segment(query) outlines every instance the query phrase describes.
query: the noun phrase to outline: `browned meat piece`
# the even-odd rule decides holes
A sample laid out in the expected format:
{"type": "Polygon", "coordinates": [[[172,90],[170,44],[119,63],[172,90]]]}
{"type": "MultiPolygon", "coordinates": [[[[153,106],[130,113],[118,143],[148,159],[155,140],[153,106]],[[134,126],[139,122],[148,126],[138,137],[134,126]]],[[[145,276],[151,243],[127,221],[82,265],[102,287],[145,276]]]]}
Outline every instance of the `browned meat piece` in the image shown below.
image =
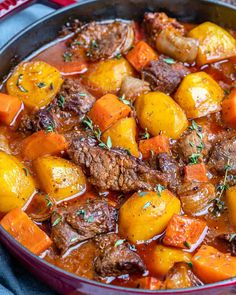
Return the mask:
{"type": "Polygon", "coordinates": [[[72,125],[78,124],[86,113],[90,110],[95,101],[95,99],[81,84],[78,80],[67,78],[64,82],[61,88],[60,92],[56,98],[44,109],[39,110],[38,112],[31,115],[26,115],[22,118],[21,123],[19,129],[25,131],[34,132],[40,130],[47,130],[50,126],[54,129],[59,128],[61,124],[69,125],[73,123],[72,125]]]}
{"type": "Polygon", "coordinates": [[[87,141],[81,141],[80,137],[76,135],[71,138],[68,154],[72,160],[83,168],[85,173],[88,177],[89,182],[93,185],[103,190],[109,190],[127,192],[142,190],[147,190],[154,189],[157,184],[166,185],[166,181],[164,176],[161,172],[153,170],[143,163],[135,158],[124,153],[114,150],[110,150],[104,149],[98,146],[90,146],[87,141]]]}
{"type": "Polygon", "coordinates": [[[178,262],[180,263],[177,263],[170,269],[164,282],[165,289],[171,289],[188,288],[203,285],[203,283],[196,277],[192,271],[191,267],[186,263],[182,262],[178,262]]]}
{"type": "Polygon", "coordinates": [[[139,273],[144,272],[145,268],[144,264],[139,255],[134,252],[129,248],[129,244],[125,241],[120,239],[120,237],[116,234],[106,234],[108,235],[103,235],[95,237],[95,241],[100,251],[100,255],[94,260],[94,264],[95,270],[99,276],[105,277],[110,276],[119,276],[124,274],[139,273]]]}
{"type": "Polygon", "coordinates": [[[134,102],[138,96],[142,95],[141,94],[149,92],[151,90],[150,87],[149,83],[143,80],[135,78],[131,76],[126,76],[123,81],[121,86],[120,93],[120,94],[125,96],[125,99],[129,100],[130,102],[134,102]]]}
{"type": "Polygon", "coordinates": [[[213,148],[213,150],[209,159],[208,164],[209,169],[216,171],[221,174],[225,174],[226,165],[230,165],[228,167],[229,174],[236,174],[236,137],[234,137],[229,139],[220,141],[215,144],[213,148]]]}
{"type": "Polygon", "coordinates": [[[157,169],[158,169],[165,175],[166,179],[169,184],[169,188],[172,190],[176,191],[179,186],[181,183],[181,173],[180,168],[177,161],[170,155],[166,153],[161,153],[159,154],[158,154],[156,159],[157,161],[157,169]]]}
{"type": "Polygon", "coordinates": [[[164,13],[146,13],[144,16],[144,23],[149,36],[153,46],[156,46],[157,50],[164,54],[174,58],[179,61],[191,63],[195,61],[198,51],[199,41],[196,39],[184,37],[184,27],[178,22],[174,19],[169,17],[164,13]]]}
{"type": "Polygon", "coordinates": [[[95,98],[84,88],[78,80],[77,81],[73,79],[66,79],[63,84],[58,97],[58,104],[61,108],[64,111],[69,111],[73,112],[77,115],[82,116],[88,112],[91,108],[95,102],[95,98]],[[60,98],[61,100],[63,96],[65,103],[60,106],[60,98]]]}
{"type": "Polygon", "coordinates": [[[94,199],[90,198],[82,202],[74,202],[69,205],[66,204],[60,207],[57,207],[51,219],[52,229],[51,237],[58,249],[63,253],[71,246],[76,244],[79,242],[92,238],[97,235],[103,233],[107,233],[115,230],[116,226],[117,213],[115,208],[109,205],[106,200],[94,199]]]}
{"type": "Polygon", "coordinates": [[[219,236],[218,237],[218,238],[225,242],[227,245],[230,252],[232,256],[236,256],[236,234],[223,234],[219,236]]]}
{"type": "Polygon", "coordinates": [[[125,53],[129,50],[133,43],[134,37],[133,24],[116,21],[111,23],[104,23],[92,22],[83,26],[76,35],[72,43],[72,46],[83,46],[86,50],[86,54],[88,58],[92,61],[96,61],[113,57],[119,54],[125,53]]]}
{"type": "Polygon", "coordinates": [[[154,91],[159,91],[164,92],[169,94],[175,91],[178,86],[185,75],[186,76],[189,72],[189,70],[184,66],[180,63],[176,63],[170,64],[166,63],[164,58],[163,58],[159,60],[154,60],[149,63],[149,65],[144,68],[141,73],[143,79],[147,81],[150,85],[151,89],[154,91]]]}
{"type": "Polygon", "coordinates": [[[177,21],[177,20],[173,18],[169,18],[165,13],[153,13],[149,12],[144,14],[144,23],[148,34],[151,38],[155,44],[156,37],[158,36],[161,31],[167,28],[170,28],[175,30],[179,32],[180,35],[184,35],[185,31],[184,26],[177,21]]]}
{"type": "Polygon", "coordinates": [[[193,182],[189,183],[185,183],[181,186],[179,187],[178,192],[179,197],[181,201],[182,208],[184,212],[185,213],[194,216],[199,216],[208,213],[208,209],[211,205],[211,201],[215,198],[215,186],[210,183],[196,183],[193,182]]]}

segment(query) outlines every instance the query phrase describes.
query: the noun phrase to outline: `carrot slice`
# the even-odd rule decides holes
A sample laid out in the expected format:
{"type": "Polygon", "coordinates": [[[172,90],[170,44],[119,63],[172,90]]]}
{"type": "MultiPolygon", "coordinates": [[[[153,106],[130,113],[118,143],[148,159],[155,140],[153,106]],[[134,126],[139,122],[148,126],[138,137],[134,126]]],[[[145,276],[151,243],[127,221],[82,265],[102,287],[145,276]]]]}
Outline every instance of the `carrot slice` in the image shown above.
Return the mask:
{"type": "Polygon", "coordinates": [[[149,158],[152,154],[152,153],[156,154],[163,153],[168,153],[170,152],[169,147],[169,138],[164,135],[158,135],[149,139],[139,141],[139,148],[141,152],[144,159],[145,159],[149,158]]]}
{"type": "Polygon", "coordinates": [[[117,96],[116,96],[112,94],[107,94],[97,100],[88,114],[89,118],[93,121],[93,123],[99,127],[101,131],[104,131],[120,119],[128,116],[131,110],[131,108],[120,101],[117,96]]]}
{"type": "Polygon", "coordinates": [[[68,145],[64,136],[60,134],[53,132],[49,132],[47,133],[43,131],[39,131],[24,139],[24,140],[22,144],[22,154],[24,158],[29,160],[33,160],[41,156],[48,155],[56,155],[65,150],[66,150],[68,145]]]}
{"type": "Polygon", "coordinates": [[[135,280],[135,286],[133,287],[144,289],[153,290],[157,290],[161,288],[162,284],[162,282],[154,277],[149,277],[151,276],[147,277],[146,277],[135,280]]]}
{"type": "Polygon", "coordinates": [[[21,244],[29,250],[35,254],[38,255],[44,251],[49,247],[50,247],[52,243],[51,239],[47,236],[45,232],[40,229],[37,225],[33,223],[26,213],[24,213],[20,208],[16,208],[7,213],[3,218],[0,223],[3,228],[21,244]]]}
{"type": "Polygon", "coordinates": [[[130,50],[126,56],[127,59],[134,68],[138,71],[139,71],[143,68],[152,60],[157,59],[158,56],[157,55],[155,51],[144,41],[139,41],[136,46],[132,49],[130,50]]]}
{"type": "Polygon", "coordinates": [[[23,107],[23,104],[21,100],[16,97],[9,95],[1,93],[0,94],[0,121],[9,126],[10,125],[11,125],[14,120],[18,114],[19,114],[23,107]]]}
{"type": "Polygon", "coordinates": [[[219,251],[213,247],[207,245],[203,245],[193,257],[192,262],[194,271],[199,278],[205,283],[211,283],[224,280],[236,276],[236,257],[233,257],[229,254],[225,254],[219,251]]]}
{"type": "Polygon", "coordinates": [[[200,164],[188,165],[184,167],[185,179],[185,181],[191,181],[204,182],[208,182],[208,178],[206,172],[206,168],[205,164],[201,163],[200,164]]]}
{"type": "Polygon", "coordinates": [[[236,88],[233,90],[232,90],[228,98],[223,101],[222,104],[222,116],[224,121],[229,127],[236,128],[236,88]]]}
{"type": "Polygon", "coordinates": [[[197,247],[196,246],[197,243],[205,232],[206,234],[206,222],[199,220],[195,218],[191,218],[184,216],[174,215],[169,222],[167,227],[165,236],[163,240],[164,245],[172,246],[185,249],[189,249],[193,246],[197,247]]]}

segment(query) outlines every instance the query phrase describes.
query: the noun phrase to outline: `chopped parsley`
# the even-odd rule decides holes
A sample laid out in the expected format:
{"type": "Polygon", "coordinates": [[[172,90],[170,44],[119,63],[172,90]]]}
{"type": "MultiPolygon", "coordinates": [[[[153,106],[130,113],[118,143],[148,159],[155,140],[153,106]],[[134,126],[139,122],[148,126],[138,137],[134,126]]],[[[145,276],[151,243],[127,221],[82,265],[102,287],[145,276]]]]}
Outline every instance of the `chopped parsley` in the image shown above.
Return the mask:
{"type": "Polygon", "coordinates": [[[123,54],[119,53],[117,54],[116,54],[115,58],[117,59],[121,59],[122,55],[123,54]]]}
{"type": "Polygon", "coordinates": [[[52,125],[48,125],[45,131],[47,132],[45,133],[49,133],[54,131],[54,126],[52,125]]]}
{"type": "Polygon", "coordinates": [[[99,147],[109,149],[113,148],[112,147],[112,142],[110,136],[108,136],[107,141],[105,144],[101,139],[102,132],[101,131],[98,127],[94,127],[92,120],[87,116],[83,119],[82,123],[89,129],[93,132],[93,136],[97,139],[99,147]]]}
{"type": "Polygon", "coordinates": [[[78,240],[78,238],[76,237],[72,237],[70,241],[72,243],[78,240]]]}
{"type": "Polygon", "coordinates": [[[56,218],[52,225],[52,227],[56,226],[57,225],[61,222],[61,217],[60,216],[56,218]]]}
{"type": "Polygon", "coordinates": [[[79,96],[84,97],[88,96],[87,95],[86,93],[79,93],[79,96]]]}
{"type": "Polygon", "coordinates": [[[174,59],[170,58],[164,58],[163,61],[168,64],[172,64],[176,63],[174,59]]]}
{"type": "Polygon", "coordinates": [[[159,197],[161,197],[161,194],[164,189],[165,191],[165,187],[159,184],[158,184],[155,189],[156,192],[159,197]]]}
{"type": "Polygon", "coordinates": [[[191,268],[193,268],[193,266],[192,262],[187,262],[187,265],[191,268]]]}
{"type": "Polygon", "coordinates": [[[89,218],[88,216],[87,222],[91,223],[92,222],[94,221],[94,216],[92,214],[89,218]]]}
{"type": "Polygon", "coordinates": [[[44,82],[39,82],[38,84],[37,82],[37,87],[40,88],[44,88],[47,84],[44,82]]]}
{"type": "Polygon", "coordinates": [[[230,237],[229,242],[231,242],[236,238],[236,234],[231,234],[230,237]]]}
{"type": "Polygon", "coordinates": [[[47,205],[46,206],[50,208],[52,205],[52,203],[48,195],[45,195],[45,200],[47,201],[47,205]]]}
{"type": "Polygon", "coordinates": [[[29,172],[27,168],[24,167],[22,168],[26,176],[30,175],[29,174],[29,172]]]}
{"type": "Polygon", "coordinates": [[[125,239],[120,239],[116,241],[114,246],[117,247],[120,245],[122,245],[125,241],[125,239]]]}
{"type": "Polygon", "coordinates": [[[143,209],[147,209],[151,204],[151,202],[149,201],[145,203],[143,207],[143,209]]]}
{"type": "Polygon", "coordinates": [[[72,60],[72,53],[70,52],[66,52],[63,54],[64,62],[71,62],[72,60]]]}
{"type": "Polygon", "coordinates": [[[139,191],[138,194],[141,198],[142,197],[146,195],[147,193],[148,192],[139,191]]]}
{"type": "Polygon", "coordinates": [[[120,97],[118,97],[119,100],[126,105],[130,106],[131,108],[132,106],[132,104],[129,100],[125,99],[125,94],[124,94],[120,97]]]}
{"type": "Polygon", "coordinates": [[[60,94],[59,93],[57,103],[60,109],[63,109],[64,108],[65,100],[64,96],[63,96],[60,94]]]}
{"type": "Polygon", "coordinates": [[[150,138],[150,134],[148,132],[146,127],[145,130],[141,137],[143,139],[149,139],[150,138]]]}
{"type": "Polygon", "coordinates": [[[190,242],[184,241],[183,245],[187,248],[190,249],[191,247],[192,246],[188,243],[190,242]]]}
{"type": "Polygon", "coordinates": [[[190,157],[189,155],[189,160],[190,164],[197,164],[198,162],[199,157],[200,159],[201,154],[197,153],[193,153],[190,157]]]}
{"type": "Polygon", "coordinates": [[[21,83],[22,83],[23,75],[24,74],[19,74],[16,84],[16,85],[20,90],[22,92],[27,92],[29,91],[25,89],[21,83]]]}
{"type": "Polygon", "coordinates": [[[76,215],[80,216],[79,215],[85,216],[86,212],[84,209],[81,209],[77,211],[76,214],[76,215]]]}

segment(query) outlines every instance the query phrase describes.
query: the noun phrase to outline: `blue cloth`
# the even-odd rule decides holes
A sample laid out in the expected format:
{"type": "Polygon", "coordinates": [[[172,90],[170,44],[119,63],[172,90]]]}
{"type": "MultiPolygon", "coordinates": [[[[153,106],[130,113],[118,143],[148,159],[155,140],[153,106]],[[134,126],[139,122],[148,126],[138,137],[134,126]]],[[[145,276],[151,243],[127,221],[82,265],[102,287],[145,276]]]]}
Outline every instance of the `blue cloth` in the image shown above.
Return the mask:
{"type": "Polygon", "coordinates": [[[0,295],[55,295],[57,294],[44,284],[40,282],[30,273],[13,257],[6,251],[2,245],[0,245],[0,295]]]}

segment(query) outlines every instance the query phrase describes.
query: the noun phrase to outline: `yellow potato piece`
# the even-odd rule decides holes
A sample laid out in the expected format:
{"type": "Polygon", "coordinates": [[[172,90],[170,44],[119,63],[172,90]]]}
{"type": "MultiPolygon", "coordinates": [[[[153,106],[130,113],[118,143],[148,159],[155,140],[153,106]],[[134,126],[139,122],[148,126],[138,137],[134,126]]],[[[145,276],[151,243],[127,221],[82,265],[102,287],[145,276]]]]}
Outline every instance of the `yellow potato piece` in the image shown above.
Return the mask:
{"type": "Polygon", "coordinates": [[[169,137],[175,139],[179,138],[188,126],[188,122],[186,116],[184,112],[178,104],[169,96],[161,92],[150,92],[137,98],[135,106],[137,114],[141,127],[148,130],[153,136],[159,135],[160,132],[162,132],[169,137]]]}
{"type": "Polygon", "coordinates": [[[213,23],[209,22],[205,22],[191,30],[189,33],[189,37],[195,38],[199,40],[200,44],[197,57],[197,64],[201,66],[202,65],[231,57],[236,55],[236,40],[225,30],[219,26],[213,23]]]}
{"type": "Polygon", "coordinates": [[[17,207],[22,208],[33,194],[35,191],[35,187],[34,182],[28,171],[21,163],[17,158],[2,151],[0,151],[0,188],[1,186],[0,195],[0,212],[6,213],[13,209],[17,207]]]}
{"type": "Polygon", "coordinates": [[[231,224],[234,228],[236,231],[236,186],[233,186],[226,190],[226,199],[229,215],[229,220],[231,224]]]}
{"type": "Polygon", "coordinates": [[[197,72],[188,75],[185,77],[177,90],[175,97],[176,102],[183,108],[188,118],[199,118],[218,111],[221,110],[221,102],[224,96],[224,92],[215,80],[210,76],[204,72],[197,72]]]}
{"type": "Polygon", "coordinates": [[[61,201],[84,192],[86,188],[86,180],[84,175],[80,167],[74,164],[67,160],[63,159],[59,157],[51,156],[44,156],[46,157],[41,157],[34,160],[33,165],[38,177],[40,184],[41,188],[47,193],[53,196],[56,201],[61,201]]]}
{"type": "Polygon", "coordinates": [[[112,143],[112,147],[119,147],[128,150],[133,156],[138,157],[139,157],[139,153],[138,146],[136,141],[137,131],[137,127],[136,122],[134,118],[124,118],[116,122],[116,123],[103,133],[102,138],[102,140],[106,143],[109,136],[110,136],[112,143]]]}
{"type": "Polygon", "coordinates": [[[148,240],[157,235],[163,232],[172,216],[180,212],[180,203],[179,199],[172,194],[169,190],[165,189],[159,194],[156,192],[141,192],[135,193],[124,203],[120,209],[119,216],[119,233],[125,238],[131,242],[135,243],[139,241],[143,241],[148,240]]]}
{"type": "Polygon", "coordinates": [[[110,59],[105,61],[101,61],[91,67],[91,69],[85,76],[90,84],[92,84],[92,86],[97,88],[104,93],[113,92],[111,93],[117,92],[120,88],[124,77],[133,75],[133,71],[132,68],[126,59],[122,58],[120,59],[110,59]]]}
{"type": "Polygon", "coordinates": [[[50,103],[53,98],[60,89],[63,80],[61,77],[60,73],[57,69],[46,63],[41,61],[34,61],[30,62],[24,62],[18,65],[11,76],[8,80],[6,85],[8,93],[19,98],[23,101],[25,105],[31,108],[38,108],[43,107],[50,103]]]}
{"type": "Polygon", "coordinates": [[[175,263],[180,262],[191,262],[191,258],[192,256],[190,253],[177,249],[160,245],[158,245],[152,250],[150,262],[151,260],[150,268],[153,273],[158,276],[159,275],[163,276],[167,274],[169,270],[173,267],[175,263]]]}

